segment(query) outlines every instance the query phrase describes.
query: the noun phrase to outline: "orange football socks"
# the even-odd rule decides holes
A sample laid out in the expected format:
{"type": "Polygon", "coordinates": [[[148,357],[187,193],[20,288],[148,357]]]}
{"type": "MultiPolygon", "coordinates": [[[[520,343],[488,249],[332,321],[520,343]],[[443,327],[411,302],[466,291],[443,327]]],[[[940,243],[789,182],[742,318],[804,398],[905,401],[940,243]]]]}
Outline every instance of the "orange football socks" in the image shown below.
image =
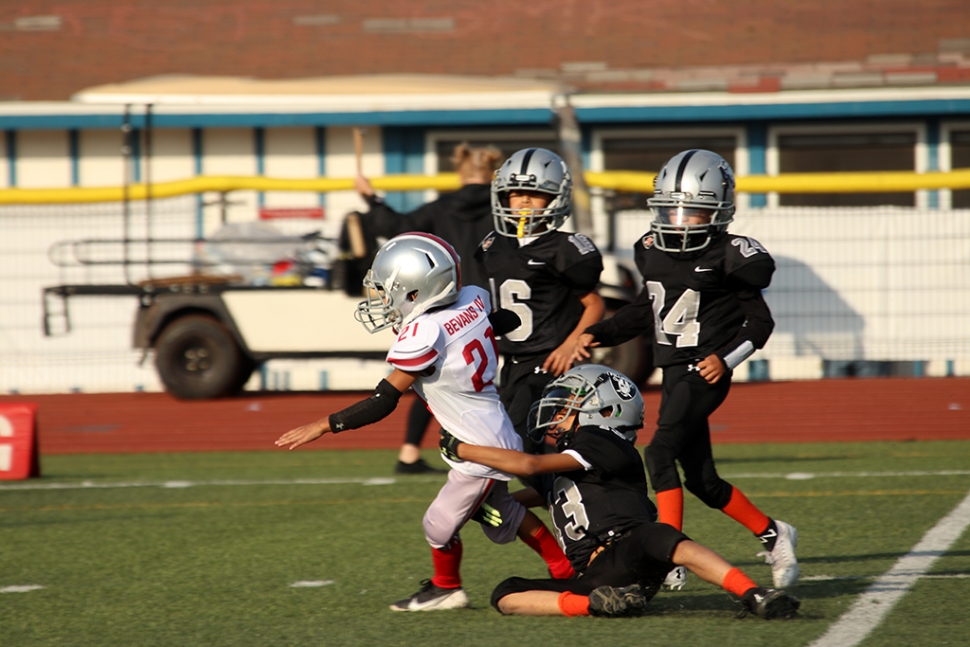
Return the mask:
{"type": "Polygon", "coordinates": [[[560,609],[565,616],[589,616],[589,600],[588,596],[580,595],[569,592],[563,592],[558,599],[558,605],[560,609]]]}
{"type": "Polygon", "coordinates": [[[680,532],[683,526],[683,507],[684,503],[682,487],[673,489],[657,492],[657,496],[659,515],[658,521],[672,526],[680,532]]]}
{"type": "Polygon", "coordinates": [[[752,503],[747,498],[741,491],[732,486],[732,493],[728,504],[721,510],[726,514],[743,525],[756,535],[764,532],[772,521],[752,503]]]}

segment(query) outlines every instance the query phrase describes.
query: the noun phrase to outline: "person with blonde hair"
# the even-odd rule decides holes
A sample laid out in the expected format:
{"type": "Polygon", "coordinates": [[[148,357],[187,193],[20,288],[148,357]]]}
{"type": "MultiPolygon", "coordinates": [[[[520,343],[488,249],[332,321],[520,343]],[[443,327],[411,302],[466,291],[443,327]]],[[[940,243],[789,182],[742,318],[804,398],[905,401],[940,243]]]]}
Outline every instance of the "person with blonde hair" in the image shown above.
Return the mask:
{"type": "MultiPolygon", "coordinates": [[[[433,234],[447,241],[459,254],[462,283],[488,289],[487,279],[482,275],[473,259],[477,246],[493,229],[490,195],[490,186],[494,172],[502,160],[502,152],[493,146],[474,147],[464,142],[455,147],[451,160],[462,185],[457,191],[442,193],[439,198],[408,213],[400,213],[389,206],[375,192],[368,179],[361,175],[356,178],[356,189],[371,209],[362,216],[373,235],[389,239],[402,233],[415,231],[433,234]]],[[[409,412],[406,434],[395,468],[395,473],[416,474],[442,471],[431,466],[420,457],[420,445],[432,415],[421,400],[415,400],[409,412]]]]}

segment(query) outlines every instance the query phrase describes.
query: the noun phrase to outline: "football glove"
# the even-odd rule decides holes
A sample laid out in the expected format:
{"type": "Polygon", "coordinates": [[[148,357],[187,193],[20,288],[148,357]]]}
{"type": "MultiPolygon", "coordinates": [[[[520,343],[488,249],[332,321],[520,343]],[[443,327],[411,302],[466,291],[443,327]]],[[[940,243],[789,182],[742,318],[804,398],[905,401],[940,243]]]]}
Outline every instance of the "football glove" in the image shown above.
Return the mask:
{"type": "Polygon", "coordinates": [[[502,519],[501,512],[486,503],[483,503],[471,517],[471,519],[485,525],[493,527],[498,527],[502,525],[502,519]]]}
{"type": "Polygon", "coordinates": [[[445,429],[441,429],[439,443],[439,448],[443,457],[454,462],[464,462],[459,457],[457,453],[457,447],[462,442],[445,429]]]}

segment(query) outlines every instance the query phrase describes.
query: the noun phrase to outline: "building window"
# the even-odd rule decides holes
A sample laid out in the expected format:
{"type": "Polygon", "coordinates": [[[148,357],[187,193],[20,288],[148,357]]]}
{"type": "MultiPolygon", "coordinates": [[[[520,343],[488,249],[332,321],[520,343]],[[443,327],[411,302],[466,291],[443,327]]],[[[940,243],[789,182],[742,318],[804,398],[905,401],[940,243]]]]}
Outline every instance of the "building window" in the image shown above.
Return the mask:
{"type": "MultiPolygon", "coordinates": [[[[794,173],[867,171],[914,171],[916,134],[911,132],[896,133],[795,134],[781,135],[777,139],[778,169],[779,174],[794,173]]],[[[858,194],[828,193],[807,194],[783,194],[779,196],[779,204],[786,206],[875,206],[880,205],[915,206],[915,193],[862,193],[858,194]]]]}
{"type": "Polygon", "coordinates": [[[603,170],[623,170],[657,173],[665,162],[678,153],[690,149],[704,149],[712,151],[723,157],[735,168],[735,157],[736,139],[730,136],[718,137],[699,137],[651,138],[603,138],[603,170]]]}
{"type": "MultiPolygon", "coordinates": [[[[950,169],[963,169],[970,168],[970,130],[956,131],[951,132],[950,146],[951,154],[950,169]]],[[[963,209],[970,208],[970,189],[952,191],[951,196],[951,207],[957,209],[963,209]]]]}

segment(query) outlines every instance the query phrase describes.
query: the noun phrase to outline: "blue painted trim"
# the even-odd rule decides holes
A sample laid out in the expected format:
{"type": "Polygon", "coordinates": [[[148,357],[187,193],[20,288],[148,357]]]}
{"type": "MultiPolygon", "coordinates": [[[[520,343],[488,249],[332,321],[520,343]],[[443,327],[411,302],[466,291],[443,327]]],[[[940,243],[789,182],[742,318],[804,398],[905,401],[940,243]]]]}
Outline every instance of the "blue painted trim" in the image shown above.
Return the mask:
{"type": "MultiPolygon", "coordinates": [[[[192,152],[194,160],[194,169],[196,175],[202,175],[203,169],[203,131],[199,128],[193,128],[191,132],[192,142],[192,152]]],[[[203,198],[202,194],[196,194],[196,238],[202,238],[204,234],[204,221],[203,198]]]]}
{"type": "Polygon", "coordinates": [[[584,170],[588,170],[591,166],[590,158],[593,145],[592,138],[593,128],[586,126],[581,126],[581,158],[584,170]]]}
{"type": "MultiPolygon", "coordinates": [[[[286,113],[152,114],[152,128],[258,127],[299,126],[455,126],[518,124],[549,124],[551,114],[549,109],[461,110],[435,111],[431,110],[341,113],[286,113]]],[[[25,115],[21,116],[0,116],[0,128],[33,129],[78,129],[119,128],[122,122],[121,115],[25,115]]],[[[132,114],[131,119],[132,127],[141,127],[145,116],[132,114]]]]}
{"type": "Polygon", "coordinates": [[[17,187],[17,134],[15,130],[5,130],[5,141],[6,153],[8,164],[8,187],[17,187]]]}
{"type": "MultiPolygon", "coordinates": [[[[409,173],[422,174],[424,171],[425,129],[417,128],[383,127],[382,132],[382,140],[386,174],[396,174],[409,173]]],[[[409,212],[422,205],[424,200],[422,191],[413,191],[409,192],[389,192],[385,197],[387,204],[397,211],[404,212],[409,212]]]]}
{"type": "Polygon", "coordinates": [[[68,132],[69,153],[71,168],[71,186],[79,186],[79,164],[80,160],[79,141],[79,130],[73,129],[68,132]]]}
{"type": "MultiPolygon", "coordinates": [[[[749,157],[749,175],[764,175],[767,171],[767,151],[768,129],[767,124],[763,122],[756,122],[747,125],[747,146],[749,157]]],[[[762,208],[767,206],[767,194],[750,194],[749,203],[752,208],[762,208]]]]}
{"type": "MultiPolygon", "coordinates": [[[[326,129],[321,126],[315,126],[315,141],[318,171],[319,177],[326,177],[326,129]]],[[[325,207],[326,203],[326,193],[318,193],[318,202],[321,207],[325,207]]]]}
{"type": "MultiPolygon", "coordinates": [[[[926,124],[927,140],[927,171],[936,171],[940,170],[939,157],[940,131],[940,123],[939,119],[929,119],[926,124]]],[[[927,206],[931,209],[939,209],[940,201],[939,191],[932,190],[927,192],[927,206]]]]}
{"type": "MultiPolygon", "coordinates": [[[[783,103],[783,97],[778,97],[779,103],[765,104],[698,106],[694,105],[576,108],[577,116],[583,124],[626,122],[680,123],[685,122],[857,118],[919,116],[953,117],[970,115],[970,99],[955,99],[805,103],[783,103]]],[[[379,111],[347,113],[331,112],[287,113],[153,114],[153,126],[161,128],[308,126],[337,126],[360,125],[385,126],[462,126],[518,124],[523,125],[549,125],[552,111],[545,108],[514,109],[379,111]]],[[[53,129],[118,128],[122,122],[122,115],[112,114],[0,116],[0,129],[53,129]]],[[[131,116],[133,128],[144,126],[144,114],[131,116]]]]}
{"type": "MultiPolygon", "coordinates": [[[[254,153],[256,164],[256,173],[259,177],[265,175],[265,130],[261,127],[257,127],[253,129],[254,145],[254,153]]],[[[265,207],[265,194],[262,190],[257,193],[257,203],[260,208],[265,207]]]]}
{"type": "Polygon", "coordinates": [[[915,100],[858,102],[709,106],[665,106],[598,108],[578,108],[576,112],[580,121],[592,123],[619,122],[692,122],[803,119],[860,118],[916,116],[920,117],[964,115],[970,113],[970,99],[948,100],[915,100]]]}

